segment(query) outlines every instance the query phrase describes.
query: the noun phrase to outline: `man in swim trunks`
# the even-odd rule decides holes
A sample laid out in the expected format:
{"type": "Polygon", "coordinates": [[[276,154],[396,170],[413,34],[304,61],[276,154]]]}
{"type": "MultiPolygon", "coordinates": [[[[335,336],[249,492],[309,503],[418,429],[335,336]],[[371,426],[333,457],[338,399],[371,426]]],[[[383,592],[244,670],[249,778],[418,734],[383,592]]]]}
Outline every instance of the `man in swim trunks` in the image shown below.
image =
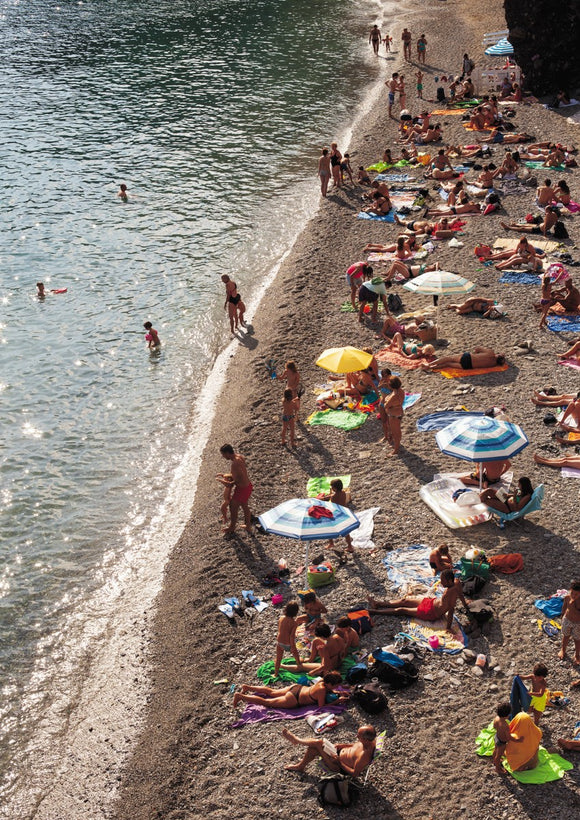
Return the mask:
{"type": "Polygon", "coordinates": [[[384,84],[388,86],[389,91],[388,96],[388,116],[392,119],[392,108],[394,104],[395,100],[395,94],[399,86],[398,76],[399,77],[398,71],[392,74],[391,79],[384,84]]]}
{"type": "Polygon", "coordinates": [[[446,309],[455,310],[458,315],[465,315],[471,313],[477,313],[486,318],[493,309],[495,305],[495,300],[493,299],[482,297],[471,297],[461,304],[456,304],[448,305],[446,309]]]}
{"type": "Polygon", "coordinates": [[[446,569],[440,575],[441,585],[446,589],[441,599],[428,597],[420,598],[405,598],[393,601],[379,601],[373,598],[369,598],[369,610],[370,614],[401,615],[411,618],[415,617],[426,621],[433,622],[446,616],[446,629],[450,632],[453,619],[454,611],[458,598],[467,609],[468,603],[463,594],[461,583],[455,577],[452,569],[446,569]]]}
{"type": "Polygon", "coordinates": [[[370,32],[369,37],[369,43],[372,44],[373,50],[375,55],[378,56],[379,52],[379,48],[381,40],[381,33],[379,28],[377,24],[374,24],[370,32]]]}
{"type": "Polygon", "coordinates": [[[490,368],[501,366],[505,363],[505,356],[497,354],[491,348],[479,347],[475,347],[472,352],[465,352],[461,354],[440,357],[422,368],[429,371],[445,369],[462,369],[466,370],[486,368],[490,368]]]}
{"type": "Polygon", "coordinates": [[[376,743],[376,730],[372,725],[360,726],[357,735],[357,739],[354,743],[340,744],[333,744],[327,738],[305,739],[300,738],[287,729],[282,730],[282,736],[292,744],[306,747],[302,760],[297,764],[285,766],[285,770],[303,772],[309,763],[318,757],[322,759],[327,768],[334,772],[341,773],[354,777],[358,776],[372,761],[374,756],[376,743]]]}
{"type": "Polygon", "coordinates": [[[250,535],[252,533],[251,518],[251,514],[248,503],[253,489],[253,486],[249,480],[245,458],[240,454],[235,452],[232,444],[225,444],[220,448],[220,452],[224,459],[230,462],[230,472],[232,476],[235,487],[230,503],[230,525],[224,531],[224,536],[229,536],[233,535],[235,531],[240,505],[244,512],[245,521],[244,526],[250,535]]]}
{"type": "Polygon", "coordinates": [[[405,26],[402,33],[401,38],[404,48],[404,60],[411,62],[411,49],[412,35],[405,26]]]}

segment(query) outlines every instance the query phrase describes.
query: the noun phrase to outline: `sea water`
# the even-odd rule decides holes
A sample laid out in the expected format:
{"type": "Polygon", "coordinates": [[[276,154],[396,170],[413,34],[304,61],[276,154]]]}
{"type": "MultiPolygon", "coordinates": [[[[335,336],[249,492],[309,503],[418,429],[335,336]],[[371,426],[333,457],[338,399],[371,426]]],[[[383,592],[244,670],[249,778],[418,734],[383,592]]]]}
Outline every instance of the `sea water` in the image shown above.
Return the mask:
{"type": "Polygon", "coordinates": [[[220,275],[228,272],[251,307],[318,201],[316,169],[321,146],[345,137],[356,113],[384,73],[366,41],[371,23],[381,20],[384,4],[359,0],[173,0],[0,0],[3,71],[0,77],[0,171],[3,184],[0,243],[0,817],[39,816],[62,780],[63,793],[72,793],[71,760],[87,759],[98,790],[97,768],[105,768],[101,744],[91,753],[89,733],[96,725],[118,740],[110,750],[110,766],[122,763],[143,706],[131,698],[132,685],[146,680],[135,649],[144,632],[142,617],[159,590],[165,562],[190,510],[201,451],[231,348],[220,275]],[[145,320],[152,321],[162,340],[161,352],[150,356],[143,338],[145,320]],[[44,281],[48,296],[36,299],[35,282],[44,281]],[[128,185],[128,203],[116,196],[121,181],[128,185]]]}

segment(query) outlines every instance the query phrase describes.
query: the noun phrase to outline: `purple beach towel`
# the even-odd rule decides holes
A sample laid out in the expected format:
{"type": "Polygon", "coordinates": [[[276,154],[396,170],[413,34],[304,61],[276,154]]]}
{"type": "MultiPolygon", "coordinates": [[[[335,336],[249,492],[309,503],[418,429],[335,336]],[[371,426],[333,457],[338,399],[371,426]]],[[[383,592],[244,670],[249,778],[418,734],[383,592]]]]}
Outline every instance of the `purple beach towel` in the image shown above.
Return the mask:
{"type": "Polygon", "coordinates": [[[347,709],[347,704],[326,704],[322,707],[314,706],[305,706],[293,709],[270,708],[260,705],[247,703],[242,713],[236,721],[230,725],[230,728],[239,728],[243,726],[260,722],[268,722],[282,720],[301,719],[313,715],[327,713],[331,713],[337,715],[342,713],[347,709]]]}

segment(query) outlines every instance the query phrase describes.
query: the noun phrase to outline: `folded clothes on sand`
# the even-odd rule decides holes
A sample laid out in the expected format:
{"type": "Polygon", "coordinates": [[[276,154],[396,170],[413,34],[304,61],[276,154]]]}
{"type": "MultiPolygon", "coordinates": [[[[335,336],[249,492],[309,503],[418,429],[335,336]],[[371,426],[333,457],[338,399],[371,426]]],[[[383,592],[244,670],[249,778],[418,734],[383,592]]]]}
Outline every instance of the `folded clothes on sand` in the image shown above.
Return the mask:
{"type": "Polygon", "coordinates": [[[483,412],[458,411],[452,410],[445,410],[427,414],[419,418],[416,423],[418,431],[434,431],[442,429],[460,418],[475,418],[484,416],[483,412]]]}
{"type": "Polygon", "coordinates": [[[508,364],[507,364],[486,368],[474,368],[469,370],[465,370],[461,368],[447,368],[443,370],[437,371],[446,378],[450,379],[455,378],[460,378],[466,376],[473,376],[485,374],[493,372],[500,372],[508,370],[508,364]]]}
{"type": "Polygon", "coordinates": [[[367,421],[367,414],[362,412],[354,411],[324,410],[326,411],[316,411],[309,416],[305,423],[312,425],[329,425],[347,431],[353,430],[362,426],[367,421]]]}
{"type": "Polygon", "coordinates": [[[547,617],[552,618],[562,616],[564,597],[556,594],[548,599],[537,599],[534,604],[536,608],[540,609],[547,617]]]}

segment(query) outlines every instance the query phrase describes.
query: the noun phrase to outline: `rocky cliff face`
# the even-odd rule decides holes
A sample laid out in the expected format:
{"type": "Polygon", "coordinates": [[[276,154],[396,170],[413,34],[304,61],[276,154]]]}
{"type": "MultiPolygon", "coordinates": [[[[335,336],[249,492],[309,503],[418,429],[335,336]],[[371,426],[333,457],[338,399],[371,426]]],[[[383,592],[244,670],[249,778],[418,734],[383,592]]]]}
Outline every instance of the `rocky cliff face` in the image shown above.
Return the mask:
{"type": "Polygon", "coordinates": [[[505,0],[504,5],[507,24],[509,28],[509,39],[514,48],[516,61],[526,76],[526,87],[537,95],[555,93],[562,88],[570,93],[580,87],[580,0],[505,0]]]}

